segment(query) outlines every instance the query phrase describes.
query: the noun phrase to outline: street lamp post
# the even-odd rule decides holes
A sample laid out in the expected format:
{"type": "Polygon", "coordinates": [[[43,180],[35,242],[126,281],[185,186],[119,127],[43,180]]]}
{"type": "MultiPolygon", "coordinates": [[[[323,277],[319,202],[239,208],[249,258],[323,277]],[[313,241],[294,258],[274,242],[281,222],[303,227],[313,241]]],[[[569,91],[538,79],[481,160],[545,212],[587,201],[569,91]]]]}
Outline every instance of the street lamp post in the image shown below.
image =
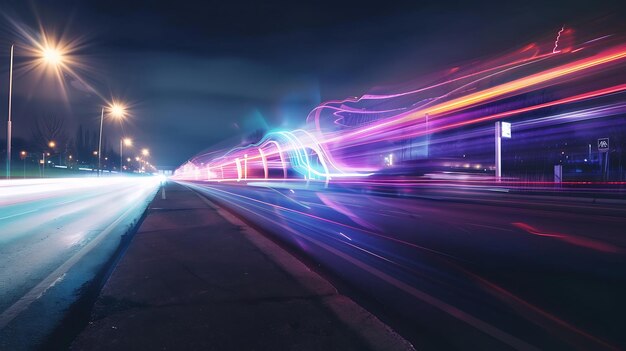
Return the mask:
{"type": "Polygon", "coordinates": [[[8,180],[10,178],[11,168],[11,155],[12,133],[12,121],[11,117],[12,107],[12,96],[13,74],[13,65],[14,45],[11,45],[10,58],[10,64],[9,87],[8,112],[7,131],[7,153],[6,176],[8,180]]]}
{"type": "Polygon", "coordinates": [[[128,146],[132,145],[132,140],[128,138],[121,138],[120,141],[120,173],[122,173],[123,169],[123,145],[124,143],[127,147],[128,146]]]}
{"type": "MultiPolygon", "coordinates": [[[[115,102],[109,105],[109,113],[114,117],[119,118],[123,118],[126,112],[124,106],[115,102]]],[[[100,131],[99,135],[98,158],[98,177],[100,176],[101,170],[101,151],[102,137],[103,127],[104,111],[105,107],[103,106],[101,110],[100,131]]]]}
{"type": "MultiPolygon", "coordinates": [[[[6,174],[7,180],[11,175],[12,129],[12,97],[13,75],[14,47],[12,43],[10,53],[9,79],[8,104],[7,137],[7,157],[6,174]]],[[[64,53],[57,47],[51,47],[46,43],[44,44],[35,44],[39,57],[47,64],[57,66],[64,66],[63,62],[64,60],[64,53]]]]}
{"type": "Polygon", "coordinates": [[[97,176],[100,177],[101,167],[101,154],[102,134],[103,125],[104,111],[104,107],[102,107],[101,112],[100,130],[99,135],[98,154],[98,171],[97,176]]]}
{"type": "Polygon", "coordinates": [[[55,150],[54,150],[56,146],[56,142],[54,141],[50,141],[48,144],[48,146],[50,150],[50,155],[48,155],[50,160],[52,159],[52,156],[55,150]]]}
{"type": "Polygon", "coordinates": [[[122,137],[120,140],[120,166],[119,171],[121,175],[123,168],[123,143],[124,139],[122,137]]]}
{"type": "Polygon", "coordinates": [[[20,154],[20,156],[23,162],[23,178],[26,178],[26,166],[25,168],[27,153],[26,151],[21,151],[20,154]]]}
{"type": "Polygon", "coordinates": [[[42,173],[42,178],[46,177],[45,176],[45,171],[46,157],[46,153],[45,150],[42,154],[43,161],[42,164],[42,170],[41,175],[42,173]]]}

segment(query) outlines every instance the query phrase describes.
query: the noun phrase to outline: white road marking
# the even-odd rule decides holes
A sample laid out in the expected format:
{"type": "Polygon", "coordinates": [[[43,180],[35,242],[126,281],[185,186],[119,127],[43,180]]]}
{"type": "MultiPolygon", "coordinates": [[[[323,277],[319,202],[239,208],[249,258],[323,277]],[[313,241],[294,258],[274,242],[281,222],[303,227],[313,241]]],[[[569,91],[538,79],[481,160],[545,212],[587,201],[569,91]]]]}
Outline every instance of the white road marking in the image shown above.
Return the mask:
{"type": "Polygon", "coordinates": [[[93,240],[65,262],[17,301],[3,312],[0,315],[0,329],[4,328],[8,324],[31,305],[34,301],[41,297],[45,292],[63,278],[66,273],[82,258],[87,254],[95,247],[131,213],[144,203],[140,201],[136,205],[131,207],[127,210],[108,226],[93,240]]]}
{"type": "Polygon", "coordinates": [[[0,220],[8,219],[11,218],[24,215],[27,214],[38,211],[40,209],[35,209],[33,210],[32,210],[16,214],[0,218],[0,220]]]}
{"type": "Polygon", "coordinates": [[[45,206],[28,211],[16,214],[3,217],[0,218],[0,220],[2,220],[20,216],[38,211],[44,209],[48,207],[54,207],[74,202],[79,201],[78,199],[72,199],[74,200],[63,201],[65,202],[56,203],[51,205],[45,206]]]}

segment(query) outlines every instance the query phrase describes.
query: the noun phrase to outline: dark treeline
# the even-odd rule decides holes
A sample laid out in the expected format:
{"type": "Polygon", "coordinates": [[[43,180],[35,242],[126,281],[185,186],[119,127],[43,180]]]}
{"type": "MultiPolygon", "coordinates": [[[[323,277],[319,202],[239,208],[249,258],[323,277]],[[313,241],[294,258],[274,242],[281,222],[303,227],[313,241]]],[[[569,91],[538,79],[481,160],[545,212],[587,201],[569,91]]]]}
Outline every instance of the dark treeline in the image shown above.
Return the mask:
{"type": "MultiPolygon", "coordinates": [[[[56,116],[52,115],[43,118],[38,118],[31,131],[31,137],[27,139],[13,136],[12,141],[12,163],[17,164],[25,163],[29,165],[41,164],[45,156],[47,166],[61,165],[69,168],[80,167],[96,168],[98,163],[98,155],[99,131],[86,128],[81,125],[73,132],[69,131],[63,119],[56,116]]],[[[119,142],[110,143],[109,139],[104,135],[102,141],[102,154],[101,161],[103,169],[116,170],[120,169],[120,157],[118,148],[119,142]]],[[[6,161],[6,151],[7,147],[6,136],[0,139],[0,158],[3,172],[6,161]]],[[[131,161],[124,160],[124,164],[130,171],[139,166],[132,157],[131,161]]]]}

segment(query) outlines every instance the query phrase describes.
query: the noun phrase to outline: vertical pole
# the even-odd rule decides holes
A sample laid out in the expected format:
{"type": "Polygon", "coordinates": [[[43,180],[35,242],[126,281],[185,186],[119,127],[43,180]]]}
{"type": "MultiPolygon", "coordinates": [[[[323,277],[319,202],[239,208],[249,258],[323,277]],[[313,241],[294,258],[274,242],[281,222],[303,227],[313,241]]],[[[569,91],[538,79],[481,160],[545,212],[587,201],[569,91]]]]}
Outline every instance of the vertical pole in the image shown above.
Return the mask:
{"type": "Polygon", "coordinates": [[[13,72],[13,61],[14,45],[11,45],[10,58],[10,65],[9,88],[8,110],[7,133],[7,155],[6,174],[6,178],[9,179],[11,175],[11,161],[12,127],[12,119],[11,115],[12,111],[12,94],[13,72]]]}
{"type": "Polygon", "coordinates": [[[45,158],[46,154],[44,151],[42,154],[43,159],[42,170],[42,178],[46,177],[45,176],[45,170],[46,160],[45,158]]]}
{"type": "Polygon", "coordinates": [[[98,177],[100,176],[101,166],[101,154],[102,134],[103,124],[104,106],[101,111],[101,117],[100,130],[99,137],[98,156],[98,177]]]}
{"type": "Polygon", "coordinates": [[[605,153],[605,181],[609,181],[609,151],[608,149],[605,153]]]}
{"type": "Polygon", "coordinates": [[[264,173],[264,178],[267,179],[268,179],[268,166],[266,157],[264,153],[261,148],[258,148],[259,153],[262,160],[262,162],[264,173]]]}
{"type": "Polygon", "coordinates": [[[123,168],[123,138],[121,138],[120,141],[120,167],[119,171],[121,175],[123,168]]]}
{"type": "Polygon", "coordinates": [[[429,158],[430,150],[430,142],[429,123],[429,114],[427,113],[425,114],[426,128],[426,141],[427,139],[426,146],[426,158],[429,158]]]}
{"type": "Polygon", "coordinates": [[[248,170],[247,165],[248,164],[247,157],[249,155],[245,154],[244,157],[244,179],[247,179],[248,170]]]}
{"type": "Polygon", "coordinates": [[[501,157],[501,122],[497,121],[499,122],[495,122],[495,177],[497,182],[501,181],[502,172],[501,157]]]}

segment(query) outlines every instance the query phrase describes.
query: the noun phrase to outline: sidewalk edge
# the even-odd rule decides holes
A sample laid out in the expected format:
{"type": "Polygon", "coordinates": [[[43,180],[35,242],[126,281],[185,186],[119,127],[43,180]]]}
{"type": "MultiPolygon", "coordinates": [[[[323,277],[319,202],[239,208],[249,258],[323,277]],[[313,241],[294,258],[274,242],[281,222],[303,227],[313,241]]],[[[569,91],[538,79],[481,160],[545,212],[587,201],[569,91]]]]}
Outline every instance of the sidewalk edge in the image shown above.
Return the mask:
{"type": "MultiPolygon", "coordinates": [[[[325,299],[324,303],[338,319],[358,335],[374,350],[415,350],[414,346],[368,311],[344,295],[338,294],[325,299]]],[[[336,292],[336,288],[320,275],[310,269],[303,263],[253,228],[248,225],[232,213],[186,185],[181,184],[192,191],[209,206],[215,209],[219,215],[232,224],[241,227],[243,235],[283,269],[305,287],[314,291],[320,289],[320,285],[324,285],[336,292]]]]}

